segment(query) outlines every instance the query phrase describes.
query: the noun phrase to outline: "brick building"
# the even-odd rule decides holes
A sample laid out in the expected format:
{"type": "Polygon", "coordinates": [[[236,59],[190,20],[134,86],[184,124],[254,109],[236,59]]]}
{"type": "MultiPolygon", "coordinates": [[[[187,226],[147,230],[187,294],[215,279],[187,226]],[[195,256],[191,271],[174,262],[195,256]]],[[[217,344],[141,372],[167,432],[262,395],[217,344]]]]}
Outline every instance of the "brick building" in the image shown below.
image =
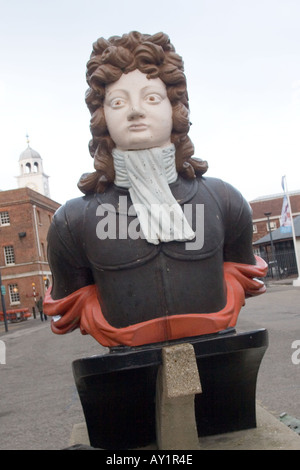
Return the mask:
{"type": "MultiPolygon", "coordinates": [[[[61,205],[50,199],[48,177],[44,172],[42,159],[39,153],[30,147],[27,135],[27,148],[19,155],[19,175],[17,179],[19,188],[0,192],[0,281],[5,291],[4,298],[6,311],[17,311],[27,308],[31,312],[40,296],[44,297],[46,287],[51,281],[51,274],[47,259],[47,233],[54,213],[61,205]]],[[[3,307],[0,303],[0,312],[3,307]]],[[[0,313],[0,319],[4,317],[0,313]]]]}
{"type": "Polygon", "coordinates": [[[27,187],[0,192],[0,268],[2,283],[6,290],[5,299],[6,309],[29,308],[31,312],[36,300],[45,293],[45,287],[51,280],[51,275],[47,259],[47,233],[54,213],[60,205],[56,202],[45,196],[27,187]]]}
{"type": "MultiPolygon", "coordinates": [[[[284,277],[299,277],[297,261],[295,254],[295,245],[292,232],[281,232],[280,223],[284,194],[281,195],[267,196],[250,202],[253,212],[253,245],[254,253],[264,258],[269,266],[268,276],[279,278],[284,277]]],[[[300,260],[300,191],[295,191],[289,193],[291,208],[294,222],[297,256],[300,260]]]]}
{"type": "MultiPolygon", "coordinates": [[[[268,220],[266,213],[270,213],[269,219],[270,223],[270,227],[272,231],[280,227],[280,220],[283,202],[283,192],[281,195],[265,196],[249,202],[253,212],[253,241],[254,243],[269,233],[268,220]]],[[[294,218],[300,214],[300,191],[296,191],[289,194],[292,212],[294,218]]]]}

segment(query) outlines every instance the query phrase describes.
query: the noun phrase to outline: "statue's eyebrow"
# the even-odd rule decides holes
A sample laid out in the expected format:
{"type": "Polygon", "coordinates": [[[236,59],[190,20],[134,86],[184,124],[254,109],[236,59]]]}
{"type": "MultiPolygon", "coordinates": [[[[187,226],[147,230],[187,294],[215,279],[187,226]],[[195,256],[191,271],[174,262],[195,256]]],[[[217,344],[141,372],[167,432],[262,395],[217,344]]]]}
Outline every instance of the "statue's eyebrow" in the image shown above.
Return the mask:
{"type": "MultiPolygon", "coordinates": [[[[166,88],[162,88],[153,83],[149,83],[144,87],[140,89],[141,93],[146,94],[144,93],[150,92],[160,94],[160,95],[167,94],[166,88]]],[[[111,90],[108,88],[106,91],[105,96],[105,100],[110,98],[112,96],[117,95],[120,93],[125,94],[123,95],[129,96],[130,92],[127,89],[123,88],[119,88],[111,90]]]]}

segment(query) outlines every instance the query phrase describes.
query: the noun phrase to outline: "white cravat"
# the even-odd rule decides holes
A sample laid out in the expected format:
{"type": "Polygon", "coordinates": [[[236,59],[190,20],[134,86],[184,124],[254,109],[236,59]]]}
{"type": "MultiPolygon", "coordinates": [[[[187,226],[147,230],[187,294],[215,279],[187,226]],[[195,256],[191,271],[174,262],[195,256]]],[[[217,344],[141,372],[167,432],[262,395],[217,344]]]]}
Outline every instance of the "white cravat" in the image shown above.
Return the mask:
{"type": "Polygon", "coordinates": [[[192,240],[195,236],[195,234],[188,223],[184,214],[180,206],[172,194],[170,189],[169,184],[176,181],[177,177],[177,173],[175,163],[175,147],[172,143],[169,147],[138,150],[123,151],[115,148],[112,153],[114,161],[115,175],[115,185],[129,189],[130,196],[141,226],[141,229],[146,239],[150,243],[157,244],[160,242],[168,242],[173,240],[182,241],[192,240]]]}

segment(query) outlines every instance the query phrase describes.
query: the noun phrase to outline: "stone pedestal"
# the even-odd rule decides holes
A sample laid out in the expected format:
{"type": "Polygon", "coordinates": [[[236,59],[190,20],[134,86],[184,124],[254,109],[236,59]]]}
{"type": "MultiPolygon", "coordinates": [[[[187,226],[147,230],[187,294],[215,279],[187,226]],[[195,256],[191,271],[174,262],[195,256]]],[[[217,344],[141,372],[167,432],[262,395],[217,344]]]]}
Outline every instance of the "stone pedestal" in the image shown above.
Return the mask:
{"type": "Polygon", "coordinates": [[[255,397],[257,374],[268,342],[266,329],[237,334],[234,330],[212,335],[190,338],[171,343],[150,345],[135,348],[119,347],[107,354],[80,359],[73,362],[73,373],[84,413],[91,447],[110,450],[135,449],[157,444],[161,449],[180,449],[197,447],[196,437],[207,436],[254,428],[256,424],[255,397]],[[200,375],[202,392],[200,388],[200,375]]]}
{"type": "Polygon", "coordinates": [[[296,287],[300,287],[300,277],[296,278],[298,279],[293,280],[293,286],[296,287]]]}
{"type": "Polygon", "coordinates": [[[195,450],[199,449],[199,444],[195,414],[195,394],[201,393],[201,387],[194,349],[191,344],[186,343],[169,347],[162,348],[162,365],[158,371],[156,390],[156,433],[157,445],[159,449],[168,450],[195,450]]]}

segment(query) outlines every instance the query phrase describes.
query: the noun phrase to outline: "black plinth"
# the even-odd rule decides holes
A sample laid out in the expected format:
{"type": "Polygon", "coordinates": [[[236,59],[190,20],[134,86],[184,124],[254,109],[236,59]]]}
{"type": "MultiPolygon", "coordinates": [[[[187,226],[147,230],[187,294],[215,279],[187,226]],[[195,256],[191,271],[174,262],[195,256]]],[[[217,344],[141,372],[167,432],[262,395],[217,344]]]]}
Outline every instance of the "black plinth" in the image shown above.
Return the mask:
{"type": "MultiPolygon", "coordinates": [[[[173,343],[160,344],[133,348],[122,347],[114,348],[108,354],[80,359],[73,362],[73,372],[85,417],[91,446],[95,448],[108,449],[126,449],[143,447],[156,441],[155,430],[155,400],[157,372],[162,363],[162,347],[173,343]]],[[[188,342],[193,343],[203,392],[195,396],[195,413],[199,436],[217,434],[256,427],[255,401],[257,374],[268,343],[267,331],[262,329],[245,333],[237,333],[233,330],[219,334],[184,339],[174,343],[188,342]]]]}

